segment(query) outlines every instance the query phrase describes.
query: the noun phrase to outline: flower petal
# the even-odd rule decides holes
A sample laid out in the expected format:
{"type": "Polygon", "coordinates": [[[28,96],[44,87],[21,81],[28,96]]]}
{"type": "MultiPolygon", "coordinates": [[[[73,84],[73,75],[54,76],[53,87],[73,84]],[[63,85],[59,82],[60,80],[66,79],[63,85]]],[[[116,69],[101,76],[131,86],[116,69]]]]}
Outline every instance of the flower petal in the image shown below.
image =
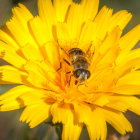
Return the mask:
{"type": "Polygon", "coordinates": [[[103,40],[107,32],[107,30],[109,26],[107,26],[111,23],[109,22],[113,12],[113,10],[108,8],[105,6],[99,11],[99,12],[95,18],[94,22],[95,22],[97,26],[96,33],[97,39],[103,40]]]}
{"type": "Polygon", "coordinates": [[[78,140],[79,137],[82,129],[82,124],[81,124],[74,120],[75,119],[74,116],[72,109],[71,110],[70,105],[66,104],[62,104],[62,105],[56,103],[52,105],[51,109],[51,113],[53,117],[53,123],[61,123],[62,121],[63,126],[62,139],[65,140],[78,140]]]}
{"type": "Polygon", "coordinates": [[[105,140],[106,138],[107,129],[105,119],[103,113],[101,109],[97,108],[98,109],[93,110],[91,114],[90,115],[91,117],[86,124],[89,135],[91,140],[95,140],[98,139],[96,140],[102,139],[100,140],[105,140]]]}
{"type": "Polygon", "coordinates": [[[140,89],[139,91],[140,85],[130,85],[128,84],[124,85],[126,84],[118,86],[117,86],[113,88],[112,92],[113,92],[124,95],[139,95],[140,93],[140,89]]]}
{"type": "Polygon", "coordinates": [[[28,123],[30,124],[28,125],[32,128],[38,125],[47,119],[50,115],[49,111],[50,107],[51,106],[46,103],[40,100],[41,101],[36,104],[27,106],[24,110],[20,118],[20,121],[24,122],[25,120],[27,124],[28,123]]]}
{"type": "Polygon", "coordinates": [[[84,22],[89,20],[93,20],[97,13],[98,6],[99,2],[99,0],[83,0],[78,4],[73,2],[70,8],[67,19],[68,29],[70,37],[70,39],[72,39],[76,40],[78,37],[81,29],[84,22]]]}
{"type": "Polygon", "coordinates": [[[75,115],[77,119],[80,123],[84,123],[87,127],[88,132],[91,140],[102,139],[100,140],[105,140],[106,138],[107,129],[105,120],[104,115],[102,111],[102,109],[95,107],[92,109],[91,110],[91,106],[86,104],[79,104],[75,103],[74,106],[75,111],[75,115]]]}
{"type": "MultiPolygon", "coordinates": [[[[118,55],[113,53],[116,53],[111,51],[115,51],[119,50],[117,43],[118,43],[120,37],[122,32],[121,31],[117,26],[110,34],[108,34],[104,40],[105,41],[102,41],[100,45],[99,45],[95,48],[95,52],[98,54],[96,56],[91,59],[93,59],[91,64],[91,68],[93,67],[92,65],[96,66],[96,68],[99,64],[100,68],[102,66],[101,63],[103,59],[105,62],[104,57],[105,57],[109,54],[113,56],[118,56],[118,55]]],[[[106,60],[107,65],[108,64],[108,60],[106,60]]],[[[113,59],[110,59],[111,63],[112,62],[111,60],[113,59]]],[[[114,62],[114,59],[113,60],[114,62]]]]}
{"type": "Polygon", "coordinates": [[[28,26],[27,22],[32,18],[33,18],[33,16],[24,5],[20,4],[19,3],[19,7],[17,7],[13,8],[13,16],[12,20],[8,21],[6,24],[7,27],[11,33],[13,38],[15,39],[20,46],[24,46],[25,45],[29,42],[34,46],[37,47],[37,44],[36,43],[29,32],[28,26]]]}
{"type": "Polygon", "coordinates": [[[133,71],[135,72],[131,72],[125,75],[119,79],[116,85],[118,86],[121,85],[140,85],[140,80],[139,82],[140,76],[140,71],[133,71]]]}
{"type": "Polygon", "coordinates": [[[3,65],[5,66],[0,66],[0,76],[1,74],[0,79],[0,84],[13,84],[15,83],[19,84],[23,84],[25,79],[26,79],[27,75],[27,73],[21,71],[13,67],[8,65],[3,65]]]}
{"type": "Polygon", "coordinates": [[[49,42],[45,44],[44,49],[44,55],[46,56],[45,59],[57,70],[60,66],[60,57],[59,50],[59,46],[53,42],[49,42]],[[54,56],[55,53],[55,58],[54,56]]]}
{"type": "Polygon", "coordinates": [[[138,25],[135,27],[126,34],[120,39],[120,47],[124,53],[125,50],[126,51],[130,51],[136,44],[140,39],[140,25],[138,25]]]}
{"type": "Polygon", "coordinates": [[[15,87],[11,89],[7,92],[4,94],[0,96],[0,103],[1,105],[0,110],[2,111],[6,111],[18,109],[22,107],[24,107],[24,103],[20,98],[19,100],[20,95],[33,91],[34,91],[34,89],[23,85],[22,85],[15,87]]]}
{"type": "MultiPolygon", "coordinates": [[[[93,41],[93,45],[96,39],[96,23],[95,22],[87,21],[84,25],[82,31],[80,35],[79,42],[79,46],[78,47],[82,49],[82,50],[86,52],[89,48],[88,48],[84,46],[88,46],[88,44],[90,48],[90,45],[93,41]]],[[[91,48],[90,49],[91,51],[91,48]]]]}
{"type": "Polygon", "coordinates": [[[29,43],[27,44],[21,48],[21,52],[22,52],[24,56],[27,60],[40,61],[44,60],[44,59],[39,49],[36,48],[29,43]]]}
{"type": "MultiPolygon", "coordinates": [[[[47,89],[54,91],[58,91],[57,92],[61,90],[59,86],[57,85],[59,81],[59,77],[55,70],[50,66],[52,65],[47,65],[46,63],[42,62],[28,61],[28,62],[24,67],[24,68],[28,73],[27,81],[31,83],[30,84],[40,88],[47,89]]],[[[29,84],[28,82],[27,84],[29,84]]]]}
{"type": "MultiPolygon", "coordinates": [[[[57,38],[59,46],[62,46],[60,47],[67,51],[71,49],[72,47],[76,47],[78,43],[78,41],[77,43],[78,38],[74,40],[73,41],[74,36],[73,38],[73,33],[70,28],[71,28],[70,25],[69,25],[66,23],[57,23],[56,26],[56,30],[57,38]]],[[[76,29],[75,32],[76,30],[78,34],[80,32],[76,29]]]]}
{"type": "Polygon", "coordinates": [[[38,0],[38,6],[39,16],[44,23],[45,23],[49,30],[49,33],[51,33],[52,29],[52,25],[55,25],[57,23],[55,11],[51,0],[38,0]]]}
{"type": "Polygon", "coordinates": [[[41,47],[46,43],[50,41],[53,41],[54,40],[52,35],[49,30],[47,25],[43,22],[39,16],[37,16],[35,17],[29,21],[29,25],[28,23],[29,27],[28,25],[31,34],[32,34],[36,41],[39,45],[41,47]]]}
{"type": "Polygon", "coordinates": [[[10,47],[11,45],[13,49],[17,50],[19,47],[15,40],[7,33],[5,31],[1,30],[0,31],[0,37],[1,41],[2,41],[9,45],[10,47]]]}
{"type": "Polygon", "coordinates": [[[113,109],[124,112],[128,110],[132,110],[130,111],[137,113],[135,114],[140,114],[140,107],[139,109],[140,104],[140,100],[136,97],[127,95],[128,96],[122,95],[113,95],[109,97],[108,96],[108,100],[110,100],[110,101],[109,103],[104,106],[106,106],[113,109]]]}
{"type": "Polygon", "coordinates": [[[25,63],[26,65],[26,60],[16,53],[14,49],[10,46],[6,44],[5,43],[0,41],[0,58],[1,58],[9,63],[14,66],[18,68],[22,68],[25,63]]]}
{"type": "Polygon", "coordinates": [[[70,16],[67,18],[71,18],[67,20],[71,20],[72,19],[72,15],[73,11],[77,16],[78,14],[78,18],[75,17],[74,20],[75,22],[79,21],[77,22],[82,23],[85,21],[89,20],[93,20],[97,13],[99,4],[99,0],[95,0],[89,1],[91,0],[82,0],[79,4],[75,3],[72,3],[69,13],[70,16]]]}
{"type": "Polygon", "coordinates": [[[115,77],[114,79],[118,80],[120,78],[127,74],[136,70],[140,68],[140,58],[133,58],[135,59],[131,59],[127,61],[127,59],[124,63],[124,61],[121,63],[116,62],[116,65],[114,73],[115,77]]]}
{"type": "Polygon", "coordinates": [[[110,22],[109,31],[111,31],[114,27],[119,26],[119,27],[122,31],[131,19],[132,18],[132,14],[127,12],[126,10],[122,10],[116,13],[111,17],[110,22]]]}
{"type": "Polygon", "coordinates": [[[102,111],[104,112],[104,114],[106,121],[112,125],[119,133],[123,135],[127,133],[125,132],[132,132],[132,127],[129,121],[125,118],[123,114],[119,112],[115,112],[107,110],[102,111]]]}
{"type": "Polygon", "coordinates": [[[56,17],[58,22],[64,22],[66,18],[68,9],[70,5],[72,2],[72,0],[66,0],[68,1],[64,0],[53,0],[53,5],[56,13],[56,17]]]}
{"type": "Polygon", "coordinates": [[[75,122],[72,121],[70,121],[65,124],[63,124],[62,139],[63,140],[78,140],[80,136],[82,129],[83,126],[80,124],[72,124],[75,122]]]}
{"type": "Polygon", "coordinates": [[[58,123],[63,122],[61,123],[66,124],[68,121],[69,123],[69,119],[70,121],[73,117],[73,114],[71,108],[70,110],[70,106],[66,104],[61,104],[63,105],[59,104],[56,103],[52,105],[51,109],[51,113],[53,117],[53,121],[52,119],[53,123],[58,123]],[[72,117],[69,117],[70,116],[72,117]]]}
{"type": "Polygon", "coordinates": [[[132,96],[114,96],[114,104],[115,102],[116,101],[121,103],[119,104],[124,104],[127,109],[139,115],[140,115],[140,110],[139,105],[140,107],[140,99],[136,97],[132,96]]]}

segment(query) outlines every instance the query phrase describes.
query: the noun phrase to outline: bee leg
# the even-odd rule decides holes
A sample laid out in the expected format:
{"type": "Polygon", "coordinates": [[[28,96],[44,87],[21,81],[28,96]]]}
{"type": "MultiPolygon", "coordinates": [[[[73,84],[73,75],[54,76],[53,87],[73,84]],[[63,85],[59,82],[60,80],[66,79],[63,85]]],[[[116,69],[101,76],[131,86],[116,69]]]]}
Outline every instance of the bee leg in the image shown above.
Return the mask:
{"type": "Polygon", "coordinates": [[[56,71],[58,72],[62,67],[62,62],[60,62],[60,66],[56,71]]]}
{"type": "MultiPolygon", "coordinates": [[[[69,84],[70,87],[71,77],[71,75],[70,75],[69,80],[70,81],[67,81],[69,84]]],[[[67,73],[66,71],[66,74],[70,74],[72,73],[72,71],[68,71],[67,73]]]]}
{"type": "Polygon", "coordinates": [[[77,79],[76,81],[75,79],[75,85],[79,84],[78,83],[77,79]]]}
{"type": "Polygon", "coordinates": [[[85,84],[79,84],[78,87],[82,85],[85,85],[85,87],[89,87],[85,84]]]}
{"type": "MultiPolygon", "coordinates": [[[[62,62],[60,62],[60,67],[55,71],[59,71],[62,67],[62,62]]],[[[67,60],[63,58],[63,59],[70,67],[70,64],[67,60]]]]}
{"type": "Polygon", "coordinates": [[[69,87],[70,85],[71,80],[71,76],[70,74],[69,83],[69,87]]]}
{"type": "Polygon", "coordinates": [[[70,64],[67,60],[63,58],[63,59],[70,67],[70,64]]]}
{"type": "Polygon", "coordinates": [[[66,74],[70,74],[72,72],[70,71],[68,72],[66,72],[66,74]]]}
{"type": "Polygon", "coordinates": [[[64,53],[68,56],[69,56],[66,51],[62,48],[60,49],[63,50],[64,53]]]}

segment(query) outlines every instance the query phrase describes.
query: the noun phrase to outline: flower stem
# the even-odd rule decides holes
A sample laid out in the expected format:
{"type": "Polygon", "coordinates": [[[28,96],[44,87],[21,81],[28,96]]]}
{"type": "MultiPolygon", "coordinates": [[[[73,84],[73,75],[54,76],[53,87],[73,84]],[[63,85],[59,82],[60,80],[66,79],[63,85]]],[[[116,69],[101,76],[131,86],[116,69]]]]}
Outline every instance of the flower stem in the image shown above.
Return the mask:
{"type": "Polygon", "coordinates": [[[62,139],[62,124],[59,124],[55,126],[55,129],[59,139],[60,140],[62,139]]]}
{"type": "Polygon", "coordinates": [[[45,122],[45,124],[47,124],[51,126],[54,126],[57,134],[58,135],[58,139],[61,140],[62,140],[62,130],[63,128],[62,123],[58,123],[54,124],[51,122],[45,122]]]}

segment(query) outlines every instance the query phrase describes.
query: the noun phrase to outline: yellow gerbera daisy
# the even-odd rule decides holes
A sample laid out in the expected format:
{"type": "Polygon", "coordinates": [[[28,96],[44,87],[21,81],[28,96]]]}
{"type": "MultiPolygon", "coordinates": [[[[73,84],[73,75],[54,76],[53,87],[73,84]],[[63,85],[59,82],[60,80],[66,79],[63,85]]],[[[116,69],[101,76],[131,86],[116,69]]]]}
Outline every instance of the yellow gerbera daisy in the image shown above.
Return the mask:
{"type": "Polygon", "coordinates": [[[140,49],[133,49],[133,48],[140,38],[140,24],[126,34],[122,36],[122,32],[124,28],[130,20],[132,16],[131,14],[124,10],[118,12],[113,15],[113,10],[108,8],[105,5],[97,14],[98,8],[99,0],[83,0],[78,4],[71,1],[73,0],[54,0],[52,5],[51,0],[38,0],[39,15],[35,17],[28,11],[26,7],[21,4],[17,7],[13,9],[13,16],[11,20],[7,22],[5,27],[0,30],[0,57],[11,65],[5,65],[0,67],[0,71],[1,75],[0,80],[0,84],[20,84],[12,89],[0,96],[1,111],[7,111],[21,108],[25,108],[20,118],[21,121],[26,121],[29,125],[32,128],[43,122],[50,116],[52,116],[52,123],[62,123],[63,125],[62,140],[77,140],[79,137],[84,123],[86,126],[91,140],[105,140],[107,131],[106,122],[110,123],[117,131],[123,135],[127,132],[132,132],[132,126],[122,113],[128,110],[140,115],[140,100],[133,95],[140,95],[140,71],[138,70],[140,67],[140,49]],[[68,62],[72,63],[69,56],[69,51],[74,48],[77,48],[85,53],[86,61],[88,58],[89,68],[87,69],[90,73],[90,78],[86,77],[81,83],[73,74],[74,68],[72,64],[68,65],[68,62]]]}

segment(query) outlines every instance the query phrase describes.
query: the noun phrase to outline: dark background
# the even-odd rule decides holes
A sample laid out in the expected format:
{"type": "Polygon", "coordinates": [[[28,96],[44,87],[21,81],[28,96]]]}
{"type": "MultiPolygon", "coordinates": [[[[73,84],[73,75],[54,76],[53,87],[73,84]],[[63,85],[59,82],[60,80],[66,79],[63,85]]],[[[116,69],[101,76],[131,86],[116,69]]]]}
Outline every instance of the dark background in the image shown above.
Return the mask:
{"type": "MultiPolygon", "coordinates": [[[[0,112],[0,140],[56,140],[58,139],[54,128],[45,124],[42,124],[36,127],[37,128],[30,129],[27,124],[19,122],[19,117],[22,111],[22,109],[20,110],[13,111],[7,112],[0,112]]],[[[100,0],[100,9],[103,5],[107,5],[109,7],[114,9],[114,12],[125,9],[132,13],[133,14],[133,18],[132,19],[124,31],[125,34],[127,32],[135,26],[140,23],[140,0],[100,0]]],[[[37,0],[0,0],[0,26],[2,26],[12,15],[11,11],[12,7],[16,6],[18,2],[20,2],[26,5],[35,16],[38,13],[37,8],[37,0]]],[[[135,131],[131,134],[129,134],[130,136],[130,140],[140,140],[140,116],[138,116],[132,113],[128,112],[127,111],[126,115],[129,120],[132,124],[135,131]]],[[[89,140],[88,136],[85,126],[81,135],[80,140],[89,140]]],[[[6,91],[12,87],[13,86],[9,85],[4,86],[0,85],[0,94],[6,91]]],[[[119,136],[115,130],[110,126],[108,124],[108,137],[112,134],[116,134],[119,136]]],[[[0,60],[0,65],[4,65],[4,62],[0,60]]],[[[140,43],[138,43],[136,47],[140,47],[140,43]]]]}

